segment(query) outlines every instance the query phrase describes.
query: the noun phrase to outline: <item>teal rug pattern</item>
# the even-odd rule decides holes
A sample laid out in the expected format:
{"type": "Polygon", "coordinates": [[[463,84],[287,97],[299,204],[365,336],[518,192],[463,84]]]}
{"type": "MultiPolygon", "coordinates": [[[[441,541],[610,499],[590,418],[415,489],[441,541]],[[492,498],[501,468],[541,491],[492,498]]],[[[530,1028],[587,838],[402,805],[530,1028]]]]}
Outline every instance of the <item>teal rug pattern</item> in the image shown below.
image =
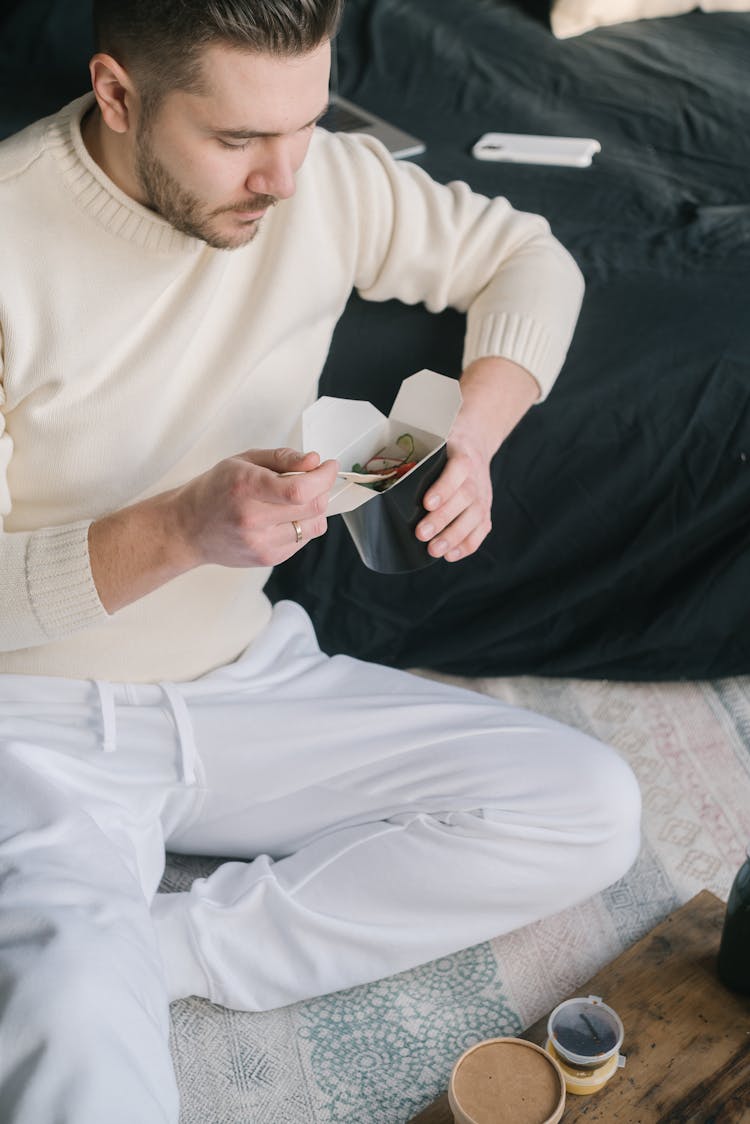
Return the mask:
{"type": "Polygon", "coordinates": [[[472,1044],[488,1036],[517,1033],[521,1029],[519,1015],[509,1007],[503,993],[498,966],[488,944],[447,957],[423,967],[365,987],[352,989],[300,1006],[297,1034],[307,1048],[309,1066],[317,1084],[319,1117],[334,1124],[369,1124],[372,1120],[405,1121],[444,1089],[450,1069],[446,1060],[459,1055],[472,1044]]]}
{"type": "MultiPolygon", "coordinates": [[[[467,1047],[487,1037],[517,1034],[704,887],[725,899],[750,837],[750,677],[711,683],[636,684],[533,679],[466,679],[439,677],[571,724],[614,746],[629,760],[640,782],[644,808],[641,854],[627,876],[595,898],[516,932],[375,983],[262,1014],[232,1012],[195,998],[172,1005],[172,1049],[182,1100],[181,1124],[405,1124],[444,1091],[453,1062],[467,1047]]],[[[215,859],[170,856],[162,888],[166,891],[182,890],[217,866],[215,859]]]]}

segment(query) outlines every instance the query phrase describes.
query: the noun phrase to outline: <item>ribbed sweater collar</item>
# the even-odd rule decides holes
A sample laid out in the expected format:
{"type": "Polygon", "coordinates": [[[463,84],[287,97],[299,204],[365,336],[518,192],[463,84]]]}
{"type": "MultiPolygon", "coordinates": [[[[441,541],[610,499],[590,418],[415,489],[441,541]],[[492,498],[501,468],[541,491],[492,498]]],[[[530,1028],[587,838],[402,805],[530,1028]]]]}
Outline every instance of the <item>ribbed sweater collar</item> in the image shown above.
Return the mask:
{"type": "Polygon", "coordinates": [[[144,249],[162,253],[178,253],[193,254],[205,249],[205,242],[179,232],[168,222],[124,193],[103,171],[89,155],[81,137],[81,120],[94,101],[93,93],[89,93],[67,105],[48,121],[46,141],[48,148],[56,159],[64,179],[80,207],[110,233],[144,249]]]}

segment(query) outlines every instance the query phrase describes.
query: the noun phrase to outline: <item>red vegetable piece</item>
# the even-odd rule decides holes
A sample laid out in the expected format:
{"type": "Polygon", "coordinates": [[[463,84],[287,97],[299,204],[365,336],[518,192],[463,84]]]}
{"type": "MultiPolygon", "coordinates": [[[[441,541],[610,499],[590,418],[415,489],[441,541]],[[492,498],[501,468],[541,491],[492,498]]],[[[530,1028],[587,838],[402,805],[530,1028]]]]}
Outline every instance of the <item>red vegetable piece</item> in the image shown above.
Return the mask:
{"type": "Polygon", "coordinates": [[[416,466],[417,462],[409,461],[411,462],[406,462],[400,465],[395,469],[394,478],[397,479],[404,475],[416,466]]]}

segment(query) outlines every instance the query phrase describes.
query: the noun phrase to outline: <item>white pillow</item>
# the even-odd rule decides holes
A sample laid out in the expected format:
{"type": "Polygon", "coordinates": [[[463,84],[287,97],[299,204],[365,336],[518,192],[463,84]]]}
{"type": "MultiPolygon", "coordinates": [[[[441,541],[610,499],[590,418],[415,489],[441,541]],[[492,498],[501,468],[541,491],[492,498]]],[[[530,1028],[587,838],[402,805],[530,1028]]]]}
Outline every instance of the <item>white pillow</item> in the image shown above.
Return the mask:
{"type": "Polygon", "coordinates": [[[699,7],[705,12],[728,11],[750,11],[750,0],[662,0],[553,0],[550,16],[552,30],[556,37],[561,38],[575,36],[600,26],[641,19],[678,15],[699,7]]]}

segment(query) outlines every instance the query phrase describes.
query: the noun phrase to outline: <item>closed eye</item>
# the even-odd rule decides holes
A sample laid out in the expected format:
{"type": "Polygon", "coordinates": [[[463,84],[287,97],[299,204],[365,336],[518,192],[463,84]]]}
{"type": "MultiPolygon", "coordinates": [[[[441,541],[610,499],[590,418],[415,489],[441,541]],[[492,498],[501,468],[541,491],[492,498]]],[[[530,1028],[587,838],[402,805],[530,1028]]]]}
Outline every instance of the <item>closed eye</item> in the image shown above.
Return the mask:
{"type": "MultiPolygon", "coordinates": [[[[224,136],[236,136],[237,140],[226,140],[220,135],[216,137],[220,145],[225,148],[241,151],[248,147],[252,140],[268,137],[278,136],[282,134],[265,133],[261,132],[255,133],[243,133],[240,129],[235,132],[225,133],[224,136]]],[[[328,111],[328,105],[316,117],[298,129],[299,133],[311,132],[328,111]]]]}
{"type": "Polygon", "coordinates": [[[229,142],[219,138],[217,138],[221,146],[227,149],[241,151],[246,149],[250,143],[249,140],[244,142],[229,142]]]}

